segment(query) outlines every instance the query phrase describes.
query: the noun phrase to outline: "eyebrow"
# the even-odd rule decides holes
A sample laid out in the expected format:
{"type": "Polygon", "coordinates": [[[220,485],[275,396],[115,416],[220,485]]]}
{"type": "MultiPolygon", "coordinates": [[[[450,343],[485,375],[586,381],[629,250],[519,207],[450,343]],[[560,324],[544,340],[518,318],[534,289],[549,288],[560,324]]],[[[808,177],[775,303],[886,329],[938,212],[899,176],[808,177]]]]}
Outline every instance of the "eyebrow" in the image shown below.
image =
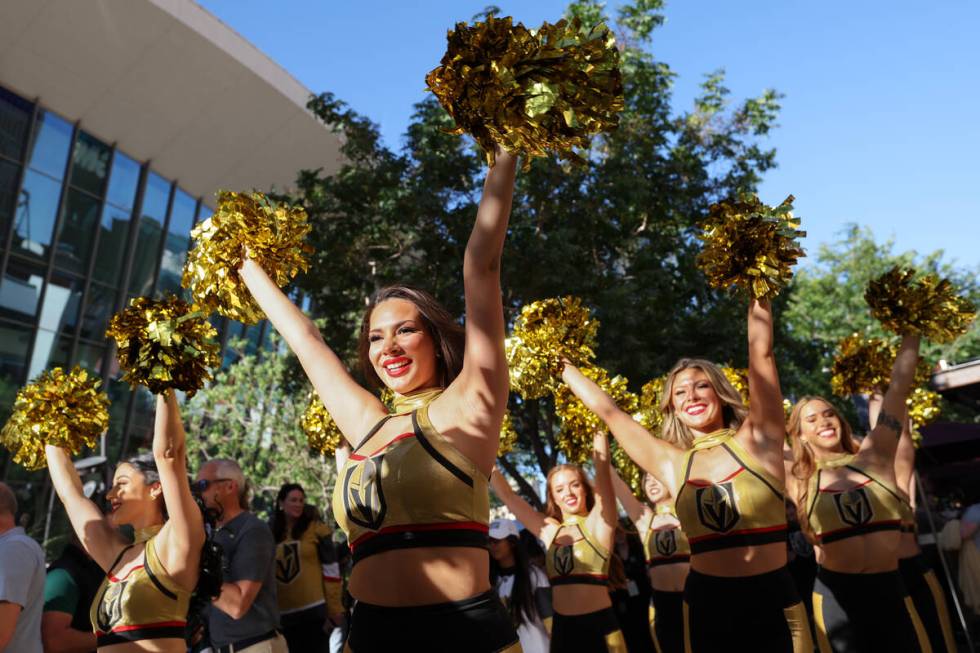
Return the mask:
{"type": "MultiPolygon", "coordinates": [[[[396,329],[403,325],[416,321],[413,319],[407,319],[395,323],[393,327],[396,329]]],[[[370,328],[369,333],[379,332],[383,329],[380,327],[370,328]]]]}

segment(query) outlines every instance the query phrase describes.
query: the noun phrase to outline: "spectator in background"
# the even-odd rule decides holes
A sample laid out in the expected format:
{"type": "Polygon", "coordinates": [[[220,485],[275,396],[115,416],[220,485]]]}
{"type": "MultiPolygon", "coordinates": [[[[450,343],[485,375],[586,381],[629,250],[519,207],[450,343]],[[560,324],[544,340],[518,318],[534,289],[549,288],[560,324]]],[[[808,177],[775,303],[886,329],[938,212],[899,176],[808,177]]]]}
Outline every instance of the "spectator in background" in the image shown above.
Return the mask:
{"type": "Polygon", "coordinates": [[[965,509],[960,519],[960,528],[961,542],[959,562],[959,586],[964,597],[964,601],[971,609],[975,619],[980,616],[980,503],[974,503],[965,509]]]}
{"type": "Polygon", "coordinates": [[[301,484],[287,483],[282,485],[278,493],[272,524],[273,535],[276,543],[276,573],[278,602],[283,632],[290,650],[326,653],[329,646],[329,631],[343,623],[345,614],[341,600],[342,584],[331,528],[320,519],[314,507],[306,504],[306,496],[301,484]]]}
{"type": "Polygon", "coordinates": [[[90,615],[90,607],[105,575],[100,566],[84,551],[75,533],[71,530],[71,539],[58,559],[49,567],[45,583],[43,613],[41,624],[41,635],[45,653],[87,653],[97,651],[97,638],[93,630],[90,615]]]}
{"type": "Polygon", "coordinates": [[[614,566],[622,568],[622,577],[618,578],[618,583],[613,587],[613,572],[610,573],[610,596],[626,642],[627,650],[631,653],[654,653],[655,649],[650,627],[649,613],[652,591],[646,563],[646,557],[643,544],[635,529],[629,527],[621,520],[616,530],[615,543],[613,552],[620,564],[614,566]]]}
{"type": "Polygon", "coordinates": [[[194,486],[208,508],[218,511],[217,528],[213,540],[222,547],[224,579],[220,596],[213,601],[208,612],[208,628],[212,645],[217,653],[283,653],[288,650],[285,639],[279,632],[279,616],[274,565],[275,543],[269,526],[247,510],[247,487],[241,467],[234,460],[214,459],[202,464],[194,486]]]}
{"type": "Polygon", "coordinates": [[[546,575],[542,569],[531,564],[528,553],[521,539],[516,522],[508,519],[493,520],[489,528],[491,563],[491,581],[517,629],[521,647],[524,653],[548,653],[550,645],[550,630],[553,611],[551,605],[551,589],[546,575]]]}
{"type": "Polygon", "coordinates": [[[44,554],[37,542],[26,535],[23,528],[16,526],[17,500],[11,488],[0,481],[0,650],[9,653],[42,653],[41,632],[41,621],[45,576],[45,563],[44,554]]]}

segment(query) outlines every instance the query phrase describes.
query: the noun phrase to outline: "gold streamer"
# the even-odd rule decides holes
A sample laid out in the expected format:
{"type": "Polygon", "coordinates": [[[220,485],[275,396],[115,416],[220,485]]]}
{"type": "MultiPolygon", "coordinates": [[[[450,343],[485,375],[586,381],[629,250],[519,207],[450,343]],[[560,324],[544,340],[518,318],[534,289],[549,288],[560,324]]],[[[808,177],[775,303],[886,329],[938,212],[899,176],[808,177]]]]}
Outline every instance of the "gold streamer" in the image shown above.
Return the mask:
{"type": "Polygon", "coordinates": [[[743,194],[736,200],[726,200],[710,206],[708,217],[701,224],[702,232],[698,237],[705,243],[697,261],[711,286],[725,288],[735,285],[745,290],[754,298],[771,298],[776,296],[792,277],[791,269],[804,254],[799,241],[807,233],[798,229],[800,221],[791,214],[794,198],[791,194],[783,203],[775,207],[766,206],[755,195],[743,194]]]}
{"type": "Polygon", "coordinates": [[[616,128],[624,103],[618,51],[613,33],[602,23],[588,30],[576,19],[543,24],[538,30],[530,30],[508,17],[500,19],[490,17],[471,26],[459,22],[447,35],[447,50],[439,66],[426,76],[426,83],[455,122],[454,134],[470,133],[484,151],[489,165],[493,166],[495,143],[511,152],[525,156],[525,168],[532,157],[545,156],[546,151],[555,151],[562,158],[577,162],[585,161],[575,150],[587,148],[591,135],[616,128]]]}
{"type": "Polygon", "coordinates": [[[748,370],[745,368],[735,368],[728,366],[722,366],[720,369],[729,382],[739,394],[745,406],[748,407],[750,399],[748,377],[748,370]]]}
{"type": "MultiPolygon", "coordinates": [[[[831,367],[831,387],[833,392],[839,396],[846,397],[853,395],[885,391],[889,385],[892,369],[898,349],[896,345],[879,338],[864,338],[857,332],[840,340],[837,347],[838,353],[831,367]]],[[[927,383],[931,376],[931,365],[926,361],[920,359],[915,371],[914,384],[919,385],[927,383]]]]}
{"type": "Polygon", "coordinates": [[[90,376],[86,370],[77,366],[67,373],[59,366],[43,373],[34,381],[19,390],[15,399],[11,415],[0,433],[0,443],[12,452],[14,461],[29,470],[37,470],[46,466],[45,445],[49,444],[67,449],[75,456],[85,447],[95,447],[98,437],[109,427],[108,397],[98,389],[101,383],[99,378],[90,376]]]}
{"type": "Polygon", "coordinates": [[[336,449],[343,441],[343,436],[333,419],[316,393],[311,391],[308,400],[308,405],[301,419],[301,427],[307,436],[309,447],[321,454],[332,455],[336,449]]]}
{"type": "Polygon", "coordinates": [[[510,411],[505,412],[502,424],[497,456],[501,457],[513,450],[517,442],[518,434],[514,426],[510,411]]]}
{"type": "MultiPolygon", "coordinates": [[[[594,433],[599,429],[606,429],[605,424],[580,401],[564,383],[558,386],[554,395],[556,413],[562,422],[555,443],[571,462],[582,464],[592,459],[594,433]]],[[[621,376],[610,377],[607,371],[598,367],[585,367],[581,369],[583,374],[597,383],[603,390],[609,394],[620,408],[630,414],[636,413],[639,407],[639,398],[628,390],[626,378],[621,376]]]]}
{"type": "Polygon", "coordinates": [[[865,296],[873,317],[880,321],[884,328],[902,335],[918,335],[939,343],[951,342],[968,331],[976,315],[976,308],[964,297],[957,295],[952,283],[933,274],[924,275],[916,279],[916,271],[911,268],[902,268],[896,266],[869,283],[865,296]]]}
{"type": "Polygon", "coordinates": [[[641,389],[638,401],[639,407],[638,411],[632,417],[651,433],[658,433],[663,423],[663,416],[660,405],[666,381],[666,374],[646,382],[641,389]]]}
{"type": "Polygon", "coordinates": [[[212,216],[195,227],[190,234],[197,244],[189,254],[183,272],[182,286],[191,289],[195,302],[208,312],[216,311],[223,315],[246,324],[256,323],[265,317],[238,274],[246,253],[260,265],[278,286],[283,287],[299,272],[308,270],[308,256],[314,250],[303,242],[310,229],[304,209],[274,202],[261,193],[244,193],[220,191],[218,195],[218,208],[212,216]]]}
{"type": "Polygon", "coordinates": [[[190,397],[212,377],[211,368],[220,365],[219,345],[212,339],[217,337],[217,332],[203,313],[179,298],[170,295],[159,301],[145,297],[134,298],[127,307],[112,317],[105,336],[116,340],[118,362],[124,371],[123,380],[129,382],[131,386],[144,385],[156,395],[170,388],[184,390],[190,397]]]}

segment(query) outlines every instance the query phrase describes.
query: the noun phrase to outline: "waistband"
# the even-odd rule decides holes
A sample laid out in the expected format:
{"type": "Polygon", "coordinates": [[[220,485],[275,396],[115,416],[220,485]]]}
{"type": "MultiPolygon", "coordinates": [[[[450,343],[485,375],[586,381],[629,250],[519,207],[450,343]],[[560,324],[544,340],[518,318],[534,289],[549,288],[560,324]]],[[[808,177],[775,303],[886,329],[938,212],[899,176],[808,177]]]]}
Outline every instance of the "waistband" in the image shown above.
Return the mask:
{"type": "Polygon", "coordinates": [[[565,615],[555,612],[552,618],[553,628],[560,624],[567,625],[573,625],[577,629],[586,629],[593,632],[598,631],[605,633],[612,632],[620,628],[615,612],[612,607],[606,607],[592,612],[574,615],[565,615]]]}
{"type": "Polygon", "coordinates": [[[933,569],[921,552],[909,558],[900,558],[898,562],[898,568],[900,573],[903,577],[907,577],[911,575],[923,575],[933,569]]]}
{"type": "Polygon", "coordinates": [[[239,640],[230,644],[215,647],[215,653],[233,653],[244,649],[254,645],[277,637],[279,633],[275,629],[265,633],[239,640]]]}
{"type": "Polygon", "coordinates": [[[690,563],[690,555],[684,554],[682,555],[678,555],[666,557],[659,557],[647,561],[647,566],[650,568],[671,564],[686,563],[690,563]]]}
{"type": "Polygon", "coordinates": [[[373,533],[369,533],[355,541],[351,547],[353,564],[369,556],[395,549],[431,547],[467,547],[489,549],[488,527],[482,524],[457,522],[437,525],[411,525],[392,527],[373,533]]]}
{"type": "Polygon", "coordinates": [[[604,586],[608,585],[608,576],[603,574],[568,574],[568,575],[549,577],[549,583],[551,586],[572,585],[579,584],[604,586]]]}
{"type": "Polygon", "coordinates": [[[724,549],[751,546],[756,546],[786,541],[788,529],[785,524],[748,531],[733,532],[726,534],[711,534],[699,537],[689,537],[689,543],[692,554],[704,553],[724,549]]]}
{"type": "Polygon", "coordinates": [[[103,647],[122,643],[156,639],[168,639],[173,638],[184,639],[186,624],[185,620],[142,625],[136,625],[118,626],[108,633],[96,631],[97,639],[97,647],[103,647]]]}
{"type": "Polygon", "coordinates": [[[432,617],[462,612],[495,604],[499,601],[497,594],[492,589],[483,593],[461,600],[415,606],[381,606],[360,601],[356,601],[354,609],[363,614],[383,616],[396,614],[400,617],[432,617]]]}
{"type": "Polygon", "coordinates": [[[784,567],[760,574],[736,577],[722,577],[705,574],[692,569],[689,573],[685,584],[684,599],[689,604],[708,604],[729,610],[735,606],[744,606],[749,610],[760,603],[772,605],[784,609],[800,603],[800,597],[788,568],[784,567]]]}
{"type": "Polygon", "coordinates": [[[898,570],[872,573],[850,573],[833,571],[820,567],[817,573],[816,582],[821,583],[833,592],[840,593],[854,592],[869,597],[882,597],[892,595],[907,596],[907,591],[901,576],[898,570]]]}

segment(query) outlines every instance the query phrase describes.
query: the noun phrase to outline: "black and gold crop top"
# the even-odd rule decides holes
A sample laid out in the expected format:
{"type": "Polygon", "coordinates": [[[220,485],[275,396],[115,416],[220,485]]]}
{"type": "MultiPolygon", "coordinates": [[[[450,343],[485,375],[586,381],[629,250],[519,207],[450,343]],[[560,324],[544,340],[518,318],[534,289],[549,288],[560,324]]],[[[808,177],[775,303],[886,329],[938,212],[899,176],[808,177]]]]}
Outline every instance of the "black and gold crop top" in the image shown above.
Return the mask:
{"type": "Polygon", "coordinates": [[[427,404],[411,411],[413,430],[396,436],[385,446],[370,452],[361,451],[362,447],[394,413],[382,419],[351,453],[334,488],[332,503],[335,518],[348,537],[354,563],[374,554],[401,548],[428,547],[488,547],[489,505],[488,479],[431,425],[427,404]]]}
{"type": "Polygon", "coordinates": [[[546,572],[552,586],[570,584],[585,584],[606,585],[608,581],[608,573],[610,562],[609,552],[596,541],[586,526],[586,516],[573,515],[565,519],[548,544],[546,559],[546,572]],[[571,543],[557,544],[558,536],[569,535],[572,539],[571,543]]]}
{"type": "Polygon", "coordinates": [[[691,552],[695,554],[730,548],[768,544],[783,541],[787,538],[787,527],[783,483],[770,474],[739,445],[731,429],[724,430],[697,438],[683,460],[683,478],[675,502],[676,512],[689,541],[691,552]],[[698,451],[716,447],[722,448],[740,465],[736,471],[717,481],[690,478],[691,470],[698,451]]]}
{"type": "MultiPolygon", "coordinates": [[[[655,519],[651,518],[642,538],[648,568],[664,565],[689,562],[691,551],[687,536],[679,526],[675,525],[656,529],[652,526],[655,519]]],[[[669,506],[657,506],[656,510],[657,514],[665,513],[674,515],[673,508],[669,506]]]]}
{"type": "MultiPolygon", "coordinates": [[[[154,639],[176,638],[183,639],[191,592],[181,589],[165,570],[155,550],[154,537],[160,527],[156,527],[145,543],[143,562],[129,570],[125,576],[117,577],[113,572],[124,554],[131,546],[122,551],[96,594],[90,609],[90,617],[99,648],[126,642],[154,639]]],[[[142,541],[138,532],[137,542],[142,541]]]]}
{"type": "Polygon", "coordinates": [[[812,475],[809,484],[810,505],[807,510],[810,524],[819,543],[829,543],[873,532],[884,531],[899,531],[906,513],[903,507],[908,503],[895,488],[874,477],[864,470],[852,464],[855,456],[851,455],[818,464],[817,472],[812,475]],[[855,486],[845,490],[820,489],[823,473],[827,470],[841,467],[853,471],[867,479],[855,486]]]}

